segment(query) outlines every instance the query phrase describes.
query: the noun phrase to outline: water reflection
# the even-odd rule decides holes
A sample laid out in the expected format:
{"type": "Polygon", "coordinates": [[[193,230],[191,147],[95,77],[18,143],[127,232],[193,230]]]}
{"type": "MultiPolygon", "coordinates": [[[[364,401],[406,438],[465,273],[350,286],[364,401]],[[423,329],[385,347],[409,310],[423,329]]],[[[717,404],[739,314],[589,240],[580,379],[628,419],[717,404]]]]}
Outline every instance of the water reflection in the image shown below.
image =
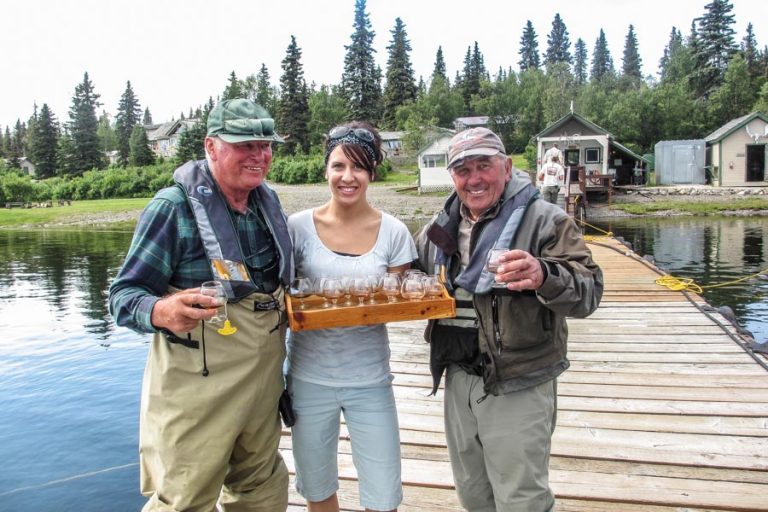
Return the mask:
{"type": "Polygon", "coordinates": [[[4,315],[34,316],[49,309],[56,318],[61,319],[75,312],[86,317],[81,324],[87,333],[95,335],[99,340],[106,340],[114,328],[107,311],[106,297],[109,284],[119,268],[131,239],[131,233],[122,232],[75,230],[69,231],[56,230],[52,231],[0,231],[0,300],[16,299],[13,310],[2,309],[4,315]]]}
{"type": "Polygon", "coordinates": [[[672,217],[668,218],[620,219],[605,222],[593,222],[597,227],[609,231],[631,243],[634,249],[641,254],[653,256],[657,265],[670,274],[691,279],[704,288],[704,297],[715,306],[728,306],[732,308],[742,325],[753,333],[758,341],[768,340],[768,326],[765,321],[768,316],[768,276],[755,277],[729,286],[718,285],[738,280],[768,268],[768,217],[672,217]]]}

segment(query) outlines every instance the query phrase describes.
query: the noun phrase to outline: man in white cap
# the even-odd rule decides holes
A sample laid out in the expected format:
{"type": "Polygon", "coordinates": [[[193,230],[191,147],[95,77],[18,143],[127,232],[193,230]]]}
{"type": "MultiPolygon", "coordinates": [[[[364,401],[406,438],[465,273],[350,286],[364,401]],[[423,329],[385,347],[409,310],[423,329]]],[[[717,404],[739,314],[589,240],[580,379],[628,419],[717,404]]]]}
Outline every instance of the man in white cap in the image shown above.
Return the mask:
{"type": "Polygon", "coordinates": [[[435,393],[445,371],[445,429],[455,484],[462,507],[471,512],[546,512],[554,510],[554,497],[548,482],[549,456],[556,415],[556,377],[568,368],[566,316],[585,317],[597,309],[603,290],[602,275],[573,220],[562,209],[541,200],[527,173],[513,169],[500,138],[486,128],[474,128],[454,135],[448,149],[448,166],[455,188],[443,210],[415,236],[419,254],[418,265],[424,270],[444,276],[446,287],[456,300],[456,318],[429,321],[425,336],[430,345],[430,365],[435,393]],[[490,249],[503,249],[497,269],[492,273],[486,263],[490,249]]]}

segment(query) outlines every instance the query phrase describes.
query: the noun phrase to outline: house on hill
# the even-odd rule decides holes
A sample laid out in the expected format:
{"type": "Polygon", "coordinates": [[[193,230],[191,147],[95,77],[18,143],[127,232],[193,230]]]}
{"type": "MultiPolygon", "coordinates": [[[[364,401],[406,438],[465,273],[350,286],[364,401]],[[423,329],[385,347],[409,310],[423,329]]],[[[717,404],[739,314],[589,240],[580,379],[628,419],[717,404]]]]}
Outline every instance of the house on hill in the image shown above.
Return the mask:
{"type": "Polygon", "coordinates": [[[200,120],[194,119],[187,120],[177,120],[164,123],[157,125],[150,125],[144,126],[146,132],[150,147],[156,156],[165,158],[174,157],[176,154],[178,144],[181,133],[195,125],[200,120]]]}
{"type": "Polygon", "coordinates": [[[759,112],[754,112],[730,121],[705,137],[707,147],[706,152],[706,162],[712,171],[715,182],[721,186],[768,186],[768,116],[759,112]]]}
{"type": "Polygon", "coordinates": [[[472,116],[468,117],[460,117],[455,119],[453,123],[456,133],[463,131],[467,129],[479,127],[483,127],[487,128],[490,118],[489,116],[472,116]]]}

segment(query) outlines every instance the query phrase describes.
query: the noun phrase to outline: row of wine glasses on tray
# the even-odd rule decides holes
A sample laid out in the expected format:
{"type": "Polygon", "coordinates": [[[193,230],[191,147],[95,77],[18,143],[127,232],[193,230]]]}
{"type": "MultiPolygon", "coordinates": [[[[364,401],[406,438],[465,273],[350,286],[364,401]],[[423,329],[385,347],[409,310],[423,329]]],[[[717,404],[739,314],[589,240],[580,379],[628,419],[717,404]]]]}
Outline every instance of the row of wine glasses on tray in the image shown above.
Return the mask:
{"type": "Polygon", "coordinates": [[[421,271],[410,269],[403,274],[397,273],[317,278],[297,277],[292,284],[288,293],[299,300],[299,309],[308,309],[304,299],[312,294],[323,298],[322,308],[360,306],[377,303],[376,294],[385,294],[388,303],[397,303],[400,298],[413,301],[424,299],[434,299],[441,296],[443,292],[443,286],[438,276],[434,275],[428,275],[421,271]]]}

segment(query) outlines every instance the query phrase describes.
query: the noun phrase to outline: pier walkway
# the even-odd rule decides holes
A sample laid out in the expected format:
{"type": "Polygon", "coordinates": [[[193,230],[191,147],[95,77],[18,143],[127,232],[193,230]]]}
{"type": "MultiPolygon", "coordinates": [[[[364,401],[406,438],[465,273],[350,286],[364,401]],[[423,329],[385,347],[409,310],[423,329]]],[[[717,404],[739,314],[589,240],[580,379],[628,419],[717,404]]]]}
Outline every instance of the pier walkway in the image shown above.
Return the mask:
{"type": "MultiPolygon", "coordinates": [[[[569,319],[569,357],[572,367],[559,378],[557,427],[553,439],[550,480],[557,497],[557,512],[657,512],[768,511],[768,361],[765,356],[750,353],[732,325],[696,295],[668,290],[653,283],[660,273],[612,238],[590,242],[590,248],[605,274],[606,289],[600,308],[588,319],[569,319]]],[[[436,397],[428,396],[431,385],[428,368],[428,349],[422,338],[424,322],[390,323],[393,374],[400,422],[404,500],[398,510],[423,512],[461,510],[454,491],[443,430],[441,391],[436,397]]],[[[339,498],[343,510],[360,510],[347,430],[342,426],[339,461],[341,483],[339,498]]],[[[282,452],[293,474],[290,434],[286,429],[282,441],[282,452]]],[[[296,493],[292,475],[290,511],[305,510],[303,499],[296,493]]]]}

